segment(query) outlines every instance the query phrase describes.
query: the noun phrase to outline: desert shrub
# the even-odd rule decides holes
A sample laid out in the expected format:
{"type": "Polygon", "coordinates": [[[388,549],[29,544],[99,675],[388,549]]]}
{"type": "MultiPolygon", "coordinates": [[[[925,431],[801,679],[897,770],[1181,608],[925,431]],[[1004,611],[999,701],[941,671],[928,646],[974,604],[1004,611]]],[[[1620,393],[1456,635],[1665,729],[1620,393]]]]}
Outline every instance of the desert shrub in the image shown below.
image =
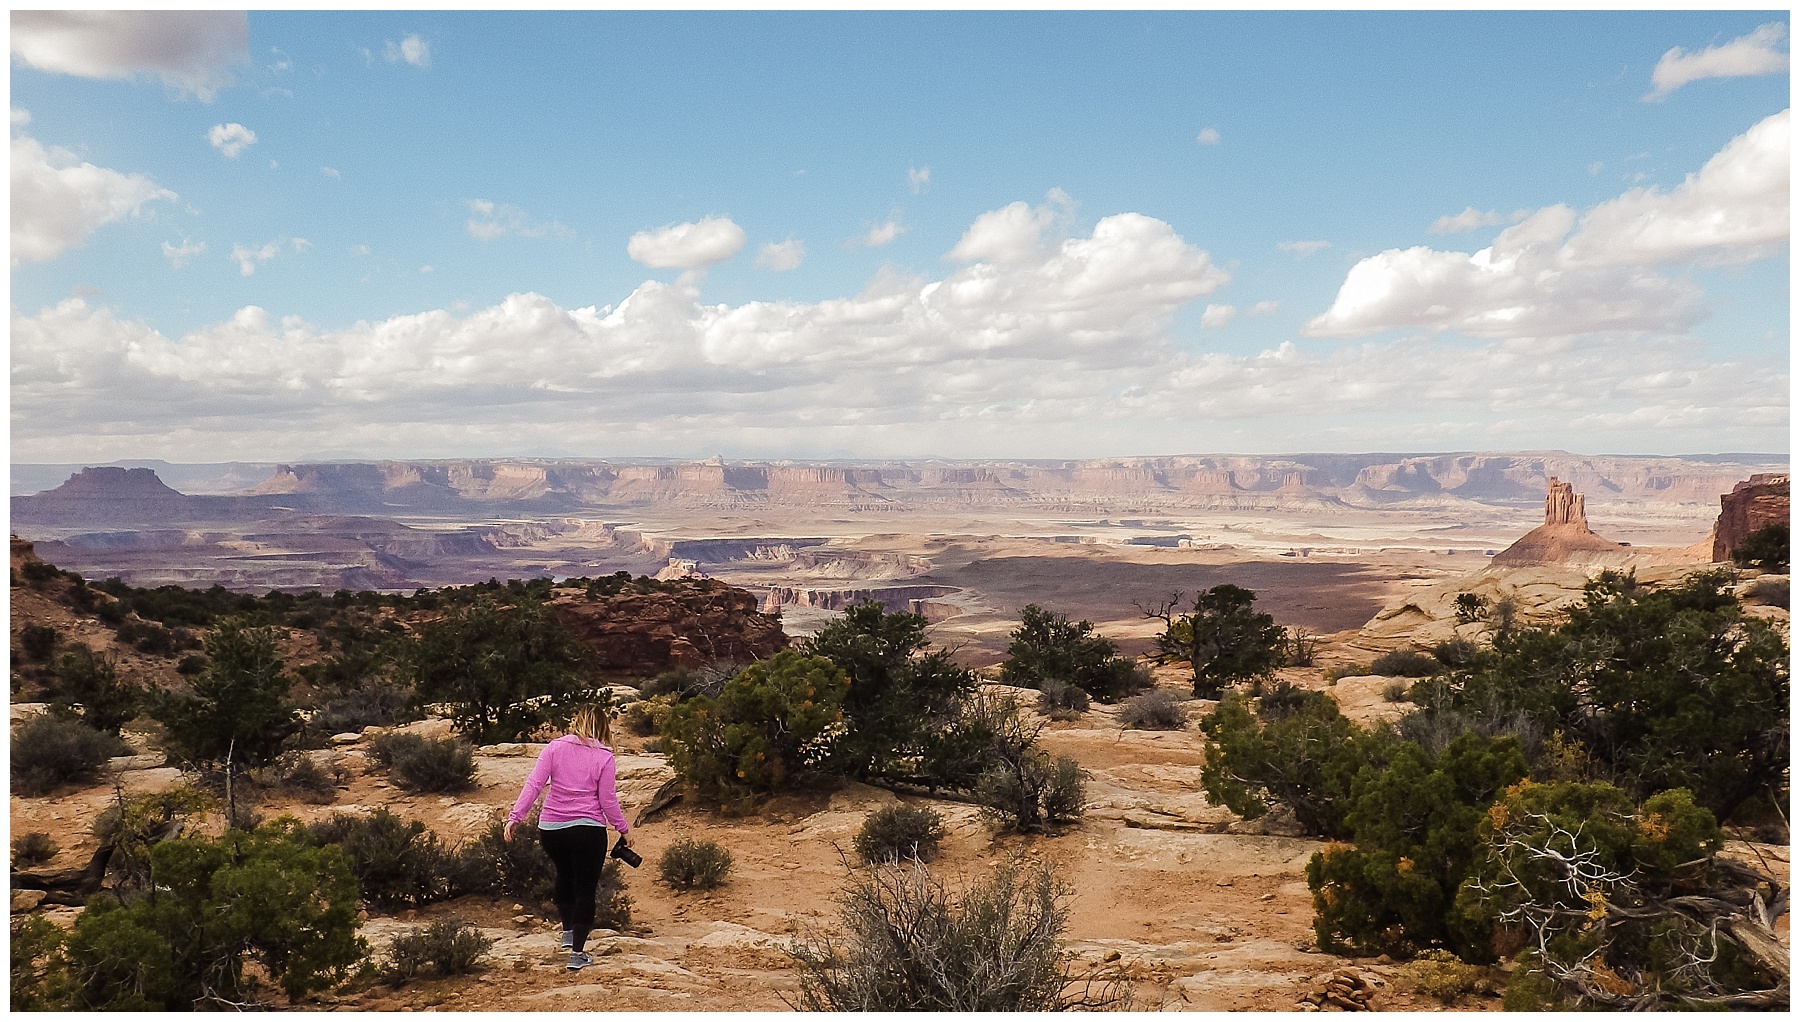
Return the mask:
{"type": "Polygon", "coordinates": [[[372,758],[389,769],[389,776],[396,785],[407,790],[430,793],[466,790],[472,786],[476,768],[473,758],[473,746],[454,738],[432,739],[405,733],[381,734],[370,743],[369,750],[372,758]]]}
{"type": "Polygon", "coordinates": [[[1466,666],[1473,660],[1479,651],[1479,647],[1473,642],[1463,639],[1449,639],[1435,644],[1430,651],[1433,658],[1446,667],[1455,668],[1466,666]]]}
{"type": "Polygon", "coordinates": [[[1072,956],[1063,946],[1070,890],[1047,865],[1007,864],[957,893],[935,879],[917,861],[875,865],[859,876],[841,899],[845,938],[821,936],[796,943],[790,951],[802,973],[794,1007],[822,1011],[926,1011],[949,1012],[1069,1010],[1078,1007],[1115,1007],[1129,1000],[1129,988],[1115,976],[1087,985],[1085,997],[1069,996],[1075,979],[1066,969],[1072,956]]]}
{"type": "Polygon", "coordinates": [[[1109,702],[1130,694],[1139,687],[1135,661],[1118,656],[1117,644],[1106,637],[1094,634],[1091,621],[1071,622],[1065,614],[1051,612],[1032,604],[1022,609],[1020,626],[1011,633],[1007,659],[1001,666],[1002,683],[1043,688],[1050,681],[1076,686],[1100,701],[1109,702]]]}
{"type": "Polygon", "coordinates": [[[1515,738],[1485,739],[1466,733],[1435,759],[1410,742],[1389,748],[1384,762],[1366,764],[1355,776],[1345,823],[1355,839],[1353,847],[1334,843],[1312,857],[1306,869],[1315,909],[1315,930],[1321,949],[1339,953],[1412,955],[1432,947],[1445,948],[1467,961],[1486,962],[1493,958],[1493,916],[1457,902],[1458,890],[1471,874],[1478,849],[1477,830],[1489,804],[1508,786],[1525,777],[1526,763],[1515,738]]]}
{"type": "Polygon", "coordinates": [[[1415,678],[1430,676],[1441,669],[1441,665],[1429,654],[1411,650],[1393,650],[1374,660],[1369,668],[1370,673],[1376,675],[1415,678]]]}
{"type": "Polygon", "coordinates": [[[308,724],[308,731],[327,737],[337,734],[351,732],[358,733],[370,726],[390,726],[416,721],[421,717],[415,692],[405,687],[376,680],[362,688],[349,691],[326,701],[308,724]]]}
{"type": "Polygon", "coordinates": [[[10,928],[11,978],[9,1008],[13,1011],[49,1011],[68,1008],[67,965],[63,950],[67,935],[62,928],[41,914],[14,915],[10,928]]]}
{"type": "Polygon", "coordinates": [[[98,779],[102,768],[111,757],[130,752],[116,736],[105,734],[77,721],[50,714],[39,714],[13,727],[9,757],[12,793],[31,797],[47,795],[64,785],[92,783],[98,779]]]}
{"type": "Polygon", "coordinates": [[[1118,710],[1118,719],[1123,727],[1146,730],[1178,730],[1185,726],[1186,714],[1182,701],[1166,690],[1153,689],[1124,701],[1118,710]]]}
{"type": "Polygon", "coordinates": [[[261,781],[313,804],[328,804],[336,800],[338,785],[346,779],[344,769],[333,759],[328,766],[321,766],[315,757],[303,751],[295,750],[281,755],[261,773],[261,781]]]}
{"type": "Polygon", "coordinates": [[[58,630],[50,625],[25,625],[19,632],[20,647],[26,658],[39,662],[48,661],[60,636],[58,630]]]}
{"type": "Polygon", "coordinates": [[[98,814],[90,830],[101,843],[114,847],[108,865],[115,891],[125,895],[145,890],[149,882],[152,849],[161,842],[172,839],[190,829],[215,803],[210,795],[197,787],[179,786],[159,792],[148,793],[128,799],[120,798],[98,814]]]}
{"type": "Polygon", "coordinates": [[[123,903],[97,897],[77,919],[66,943],[72,1007],[79,1009],[164,1010],[241,1006],[252,1000],[263,976],[294,1001],[342,981],[366,955],[366,944],[356,935],[357,887],[341,852],[313,845],[298,822],[286,818],[248,833],[231,831],[216,839],[189,837],[158,844],[150,854],[150,871],[155,895],[123,903]]]}
{"type": "Polygon", "coordinates": [[[1251,700],[1239,694],[1227,698],[1199,722],[1209,741],[1201,780],[1208,799],[1247,819],[1260,818],[1274,802],[1289,806],[1308,833],[1335,838],[1347,837],[1352,782],[1364,763],[1381,755],[1381,739],[1341,716],[1335,700],[1324,693],[1278,688],[1254,711],[1251,700]]]}
{"type": "Polygon", "coordinates": [[[162,694],[152,702],[151,714],[165,727],[168,749],[178,758],[192,764],[221,764],[229,758],[240,767],[255,767],[273,760],[285,739],[299,728],[297,714],[285,701],[291,683],[277,648],[277,634],[273,628],[248,626],[243,620],[227,618],[217,623],[204,639],[208,665],[192,682],[192,695],[162,694]]]}
{"type": "Polygon", "coordinates": [[[541,601],[522,586],[513,604],[505,605],[486,595],[469,604],[452,607],[439,620],[424,627],[399,655],[403,673],[426,701],[449,703],[457,729],[477,745],[519,740],[544,723],[562,724],[577,705],[597,700],[595,687],[578,673],[587,658],[583,647],[569,636],[541,601]]]}
{"type": "Polygon", "coordinates": [[[84,644],[76,644],[57,660],[54,675],[58,705],[79,706],[78,713],[84,723],[106,733],[117,735],[124,724],[136,716],[141,700],[141,690],[135,685],[120,679],[116,665],[110,658],[97,655],[84,644]]]}
{"type": "Polygon", "coordinates": [[[1286,634],[1270,615],[1254,611],[1255,592],[1225,583],[1195,595],[1191,611],[1179,614],[1180,593],[1145,614],[1165,621],[1166,628],[1157,640],[1159,655],[1167,662],[1184,661],[1192,665],[1195,697],[1218,698],[1228,683],[1268,676],[1283,661],[1286,634]]]}
{"type": "Polygon", "coordinates": [[[1318,637],[1304,627],[1294,626],[1286,629],[1283,648],[1283,665],[1288,667],[1307,668],[1314,666],[1319,643],[1318,637]]]}
{"type": "Polygon", "coordinates": [[[1748,800],[1785,789],[1789,744],[1789,650],[1782,633],[1762,620],[1743,618],[1731,593],[1729,569],[1694,573],[1673,586],[1656,590],[1638,584],[1632,575],[1606,571],[1587,585],[1584,600],[1559,624],[1517,629],[1499,636],[1467,666],[1424,682],[1433,712],[1455,711],[1477,728],[1519,718],[1529,721],[1540,737],[1557,730],[1589,751],[1596,776],[1612,780],[1636,799],[1681,786],[1722,819],[1748,800]]]}
{"type": "Polygon", "coordinates": [[[1731,552],[1732,561],[1741,566],[1758,568],[1768,572],[1787,573],[1790,562],[1790,526],[1784,522],[1774,522],[1755,530],[1737,547],[1731,552]]]}
{"type": "Polygon", "coordinates": [[[1531,1001],[1581,1008],[1707,1008],[1768,1006],[1786,1001],[1787,952],[1757,915],[1731,917],[1772,879],[1713,857],[1724,839],[1713,816],[1682,789],[1659,793],[1636,806],[1623,791],[1605,783],[1526,784],[1511,787],[1486,813],[1480,827],[1481,855],[1458,903],[1463,911],[1488,913],[1503,921],[1527,949],[1508,992],[1508,1006],[1522,1007],[1531,1001]]]}
{"type": "Polygon", "coordinates": [[[1456,621],[1460,624],[1469,624],[1482,620],[1489,606],[1489,601],[1479,594],[1466,592],[1457,595],[1454,600],[1456,621]]]}
{"type": "Polygon", "coordinates": [[[1402,681],[1392,681],[1383,687],[1381,695],[1385,702],[1394,703],[1407,701],[1412,686],[1402,681]]]}
{"type": "Polygon", "coordinates": [[[366,815],[336,814],[311,826],[312,835],[319,843],[341,847],[365,899],[372,905],[388,909],[422,905],[448,897],[452,894],[451,877],[457,868],[452,854],[421,820],[404,820],[382,807],[366,815]]]}
{"type": "Polygon", "coordinates": [[[1787,608],[1790,602],[1789,590],[1790,586],[1788,579],[1765,576],[1755,579],[1749,586],[1748,595],[1762,604],[1787,608]]]}
{"type": "Polygon", "coordinates": [[[842,699],[844,733],[833,742],[830,769],[853,776],[913,780],[920,772],[919,764],[962,698],[976,688],[973,673],[956,665],[946,650],[929,650],[924,616],[910,613],[887,613],[879,603],[868,601],[853,606],[804,644],[803,652],[827,659],[842,671],[849,684],[842,699]]]}
{"type": "Polygon", "coordinates": [[[1495,989],[1489,969],[1466,963],[1448,951],[1431,949],[1420,953],[1416,958],[1395,970],[1395,977],[1398,982],[1418,993],[1433,997],[1447,1005],[1470,993],[1493,993],[1495,989]]]}
{"type": "Polygon", "coordinates": [[[116,632],[119,641],[129,643],[140,652],[162,656],[170,655],[182,648],[186,648],[192,645],[191,635],[184,630],[171,630],[159,624],[128,618],[118,624],[116,632]]]}
{"type": "Polygon", "coordinates": [[[942,818],[937,812],[927,807],[896,803],[881,808],[868,815],[852,843],[863,861],[873,863],[890,859],[909,858],[928,860],[933,857],[944,834],[942,818]]]}
{"type": "Polygon", "coordinates": [[[63,572],[51,564],[40,561],[26,561],[19,567],[19,574],[35,588],[42,588],[43,583],[62,577],[63,572]]]}
{"type": "Polygon", "coordinates": [[[666,848],[658,860],[659,875],[662,881],[677,889],[714,889],[724,882],[732,866],[732,855],[714,841],[684,838],[676,841],[666,848]]]}
{"type": "Polygon", "coordinates": [[[12,859],[16,868],[21,866],[28,867],[40,865],[53,859],[59,850],[59,845],[45,832],[28,832],[12,839],[11,844],[12,859]]]}
{"type": "Polygon", "coordinates": [[[178,662],[176,668],[177,673],[184,677],[190,677],[201,674],[205,669],[207,661],[203,654],[189,654],[181,658],[178,662]]]}
{"type": "Polygon", "coordinates": [[[1068,757],[1051,757],[1036,744],[1043,725],[1028,721],[1017,699],[1009,695],[980,695],[968,701],[963,726],[984,740],[975,749],[974,762],[981,767],[969,787],[986,814],[1003,827],[1024,831],[1044,831],[1077,819],[1085,812],[1085,775],[1076,762],[1068,757]]]}
{"type": "Polygon", "coordinates": [[[668,703],[660,700],[648,700],[640,699],[629,704],[621,713],[620,723],[629,733],[639,736],[649,736],[657,734],[660,727],[661,719],[667,715],[668,703]]]}
{"type": "Polygon", "coordinates": [[[459,920],[449,919],[434,922],[426,926],[413,928],[406,933],[393,938],[388,949],[388,969],[390,976],[402,983],[409,981],[429,969],[441,977],[471,973],[495,943],[477,927],[459,920]]]}
{"type": "Polygon", "coordinates": [[[1047,679],[1041,683],[1038,707],[1040,712],[1054,719],[1065,720],[1074,719],[1089,708],[1090,704],[1088,692],[1074,684],[1053,679],[1047,679]]]}
{"type": "Polygon", "coordinates": [[[778,790],[800,773],[823,766],[832,756],[832,743],[845,732],[840,708],[849,682],[831,660],[787,650],[747,668],[725,684],[718,699],[698,696],[674,705],[665,723],[663,737],[674,770],[699,796],[723,806],[743,807],[758,794],[778,790]]]}
{"type": "Polygon", "coordinates": [[[695,667],[679,667],[659,674],[643,684],[639,691],[646,700],[666,695],[670,703],[698,696],[717,697],[728,680],[742,670],[743,665],[725,661],[720,661],[695,667]]]}

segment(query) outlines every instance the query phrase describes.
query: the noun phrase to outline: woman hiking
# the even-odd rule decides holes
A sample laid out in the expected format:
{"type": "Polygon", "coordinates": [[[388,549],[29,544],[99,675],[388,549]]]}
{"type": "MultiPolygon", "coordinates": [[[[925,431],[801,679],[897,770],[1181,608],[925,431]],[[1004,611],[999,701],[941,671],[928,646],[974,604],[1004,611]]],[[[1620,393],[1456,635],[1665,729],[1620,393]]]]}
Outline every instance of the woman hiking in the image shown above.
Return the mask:
{"type": "Polygon", "coordinates": [[[569,952],[567,969],[573,973],[592,963],[584,948],[594,920],[596,888],[607,853],[606,824],[619,831],[618,845],[624,845],[629,828],[621,811],[615,788],[615,759],[610,747],[610,713],[600,705],[586,705],[575,711],[565,735],[547,744],[527,779],[504,828],[504,840],[510,843],[542,790],[548,786],[538,825],[541,844],[556,868],[555,899],[562,926],[561,943],[569,952]]]}

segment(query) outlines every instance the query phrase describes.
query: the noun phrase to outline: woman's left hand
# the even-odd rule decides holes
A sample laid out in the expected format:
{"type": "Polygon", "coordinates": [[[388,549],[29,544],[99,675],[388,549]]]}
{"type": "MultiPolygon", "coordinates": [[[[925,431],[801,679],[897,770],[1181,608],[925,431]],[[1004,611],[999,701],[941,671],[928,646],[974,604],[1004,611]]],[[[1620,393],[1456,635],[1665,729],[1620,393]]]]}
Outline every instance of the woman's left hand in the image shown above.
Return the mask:
{"type": "Polygon", "coordinates": [[[508,821],[505,825],[503,832],[503,840],[509,844],[513,842],[518,824],[513,821],[508,821]]]}

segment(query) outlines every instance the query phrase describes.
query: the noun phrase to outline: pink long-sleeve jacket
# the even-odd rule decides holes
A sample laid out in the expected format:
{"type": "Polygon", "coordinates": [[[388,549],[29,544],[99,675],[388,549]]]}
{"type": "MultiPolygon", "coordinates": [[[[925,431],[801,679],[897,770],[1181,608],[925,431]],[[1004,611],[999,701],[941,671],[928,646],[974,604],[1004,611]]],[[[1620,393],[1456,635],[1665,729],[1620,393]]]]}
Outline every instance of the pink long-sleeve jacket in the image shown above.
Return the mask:
{"type": "Polygon", "coordinates": [[[555,823],[586,819],[605,822],[622,835],[629,831],[615,789],[615,759],[610,749],[574,735],[566,735],[549,743],[540,755],[508,818],[513,823],[523,822],[541,791],[548,785],[549,791],[540,814],[540,822],[555,823]]]}

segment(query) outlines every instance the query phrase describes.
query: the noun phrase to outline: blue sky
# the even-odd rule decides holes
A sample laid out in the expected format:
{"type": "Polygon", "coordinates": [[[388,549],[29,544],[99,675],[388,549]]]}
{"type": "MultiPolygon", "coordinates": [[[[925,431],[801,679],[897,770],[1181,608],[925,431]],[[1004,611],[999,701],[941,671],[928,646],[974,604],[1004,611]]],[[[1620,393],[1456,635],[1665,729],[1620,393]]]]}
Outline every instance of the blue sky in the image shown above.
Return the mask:
{"type": "Polygon", "coordinates": [[[322,450],[367,456],[606,455],[1081,457],[1188,452],[1549,448],[1634,454],[1788,449],[1787,36],[1781,13],[1032,13],[209,13],[186,25],[14,14],[13,460],[291,458],[322,450]]]}

